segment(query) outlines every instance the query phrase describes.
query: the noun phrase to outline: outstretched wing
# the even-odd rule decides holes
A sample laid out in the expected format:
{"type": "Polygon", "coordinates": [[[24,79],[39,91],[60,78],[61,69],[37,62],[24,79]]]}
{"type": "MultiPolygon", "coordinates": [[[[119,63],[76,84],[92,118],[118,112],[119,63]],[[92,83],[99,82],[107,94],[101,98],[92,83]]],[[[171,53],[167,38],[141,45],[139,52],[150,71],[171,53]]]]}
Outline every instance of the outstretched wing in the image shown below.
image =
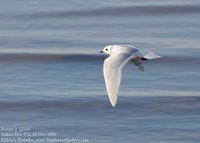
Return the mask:
{"type": "Polygon", "coordinates": [[[137,56],[136,56],[130,60],[142,71],[144,71],[144,67],[141,61],[140,62],[141,57],[137,56]]]}
{"type": "Polygon", "coordinates": [[[114,108],[117,102],[117,97],[120,85],[121,79],[121,73],[122,69],[127,62],[128,62],[132,55],[131,54],[123,53],[119,53],[121,54],[116,54],[111,56],[106,59],[105,58],[104,65],[104,70],[103,68],[105,82],[107,91],[108,93],[109,99],[111,103],[111,104],[114,108]]]}

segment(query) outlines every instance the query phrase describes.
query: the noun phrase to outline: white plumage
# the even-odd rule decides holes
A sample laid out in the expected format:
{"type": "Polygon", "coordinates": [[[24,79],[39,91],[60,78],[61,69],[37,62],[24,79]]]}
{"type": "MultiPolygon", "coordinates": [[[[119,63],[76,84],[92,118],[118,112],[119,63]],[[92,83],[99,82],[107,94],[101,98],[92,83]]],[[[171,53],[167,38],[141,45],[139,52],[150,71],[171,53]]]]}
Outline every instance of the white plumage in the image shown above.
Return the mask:
{"type": "Polygon", "coordinates": [[[130,60],[143,71],[144,69],[144,68],[140,60],[143,58],[144,59],[150,59],[159,58],[161,57],[153,53],[147,54],[146,56],[141,54],[134,46],[126,45],[108,45],[100,52],[103,52],[110,55],[109,57],[105,59],[103,69],[104,76],[106,87],[111,105],[114,107],[116,106],[117,102],[117,98],[119,90],[121,79],[121,74],[122,70],[126,63],[130,60]]]}

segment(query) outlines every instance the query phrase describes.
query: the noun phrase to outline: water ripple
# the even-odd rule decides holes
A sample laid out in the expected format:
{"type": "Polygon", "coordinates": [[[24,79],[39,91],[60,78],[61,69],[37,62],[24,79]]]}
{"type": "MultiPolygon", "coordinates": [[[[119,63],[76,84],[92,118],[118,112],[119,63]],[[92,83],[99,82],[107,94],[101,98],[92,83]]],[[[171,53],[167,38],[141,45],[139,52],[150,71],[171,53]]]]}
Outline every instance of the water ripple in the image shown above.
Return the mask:
{"type": "MultiPolygon", "coordinates": [[[[199,13],[200,11],[200,5],[162,5],[158,6],[130,6],[110,7],[104,7],[100,9],[79,10],[71,10],[53,11],[55,12],[49,11],[40,12],[30,13],[24,13],[16,15],[13,15],[10,17],[15,18],[26,18],[24,19],[31,18],[29,19],[38,18],[57,18],[76,17],[91,17],[106,16],[110,17],[129,16],[152,15],[173,14],[180,14],[199,13]]],[[[7,18],[10,16],[6,15],[6,19],[7,18]]]]}
{"type": "MultiPolygon", "coordinates": [[[[0,54],[0,61],[3,62],[11,62],[15,63],[26,62],[52,62],[56,61],[61,62],[88,62],[103,61],[107,56],[108,55],[94,54],[16,54],[12,53],[14,54],[0,54]]],[[[197,64],[195,63],[200,63],[200,57],[182,56],[162,56],[162,58],[149,61],[144,61],[147,62],[155,62],[153,61],[164,63],[192,63],[197,64]]]]}

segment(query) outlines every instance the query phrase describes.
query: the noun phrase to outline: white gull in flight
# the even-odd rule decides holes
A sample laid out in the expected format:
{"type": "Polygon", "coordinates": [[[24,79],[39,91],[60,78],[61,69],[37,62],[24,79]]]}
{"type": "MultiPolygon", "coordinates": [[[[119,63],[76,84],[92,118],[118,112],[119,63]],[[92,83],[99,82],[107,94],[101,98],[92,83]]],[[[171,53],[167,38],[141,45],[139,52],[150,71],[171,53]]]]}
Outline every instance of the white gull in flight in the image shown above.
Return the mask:
{"type": "Polygon", "coordinates": [[[133,46],[127,45],[109,45],[105,47],[100,53],[104,53],[110,55],[109,57],[105,59],[103,67],[103,70],[106,87],[110,102],[113,107],[115,107],[117,102],[117,98],[119,90],[121,79],[121,73],[123,68],[129,60],[133,63],[142,71],[144,71],[144,67],[141,61],[141,60],[145,60],[159,58],[161,57],[153,53],[149,53],[145,55],[144,55],[137,49],[133,46]]]}

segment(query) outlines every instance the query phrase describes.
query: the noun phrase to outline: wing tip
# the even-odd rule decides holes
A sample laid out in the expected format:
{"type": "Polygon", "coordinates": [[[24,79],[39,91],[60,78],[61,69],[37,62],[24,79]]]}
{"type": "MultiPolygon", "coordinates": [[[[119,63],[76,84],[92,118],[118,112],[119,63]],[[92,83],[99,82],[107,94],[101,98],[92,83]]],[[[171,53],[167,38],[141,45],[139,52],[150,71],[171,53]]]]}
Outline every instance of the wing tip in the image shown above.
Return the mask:
{"type": "Polygon", "coordinates": [[[113,105],[112,103],[112,107],[115,108],[116,106],[116,104],[113,105]]]}
{"type": "Polygon", "coordinates": [[[115,108],[117,103],[118,102],[110,102],[113,108],[115,108]]]}

